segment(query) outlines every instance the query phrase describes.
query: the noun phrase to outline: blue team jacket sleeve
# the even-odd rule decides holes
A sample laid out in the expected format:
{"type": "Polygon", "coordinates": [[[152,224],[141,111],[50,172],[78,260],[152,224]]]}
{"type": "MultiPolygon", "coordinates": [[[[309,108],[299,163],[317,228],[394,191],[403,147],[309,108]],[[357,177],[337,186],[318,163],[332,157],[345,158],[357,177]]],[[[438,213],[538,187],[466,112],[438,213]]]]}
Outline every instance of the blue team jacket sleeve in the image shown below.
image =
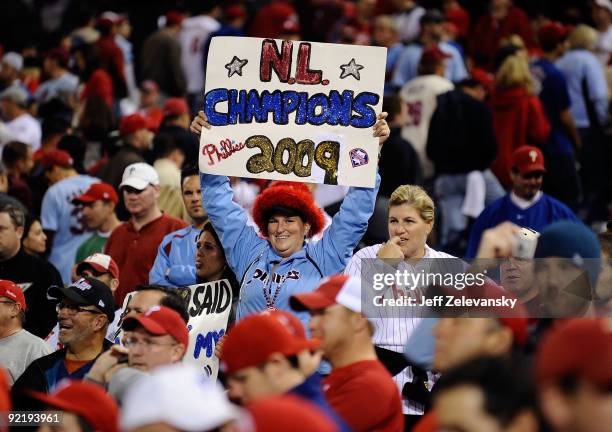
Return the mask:
{"type": "Polygon", "coordinates": [[[380,176],[377,171],[374,188],[351,187],[346,195],[338,213],[334,217],[331,224],[327,229],[320,241],[312,245],[312,251],[313,257],[325,275],[329,275],[342,272],[350,259],[356,246],[366,231],[370,217],[373,213],[377,194],[380,184],[380,176]]]}
{"type": "Polygon", "coordinates": [[[247,267],[261,252],[267,241],[259,237],[253,227],[248,224],[248,218],[245,210],[233,200],[233,194],[228,177],[201,173],[200,175],[203,205],[215,230],[219,237],[225,252],[228,263],[239,281],[247,267]]]}
{"type": "Polygon", "coordinates": [[[165,286],[171,286],[170,282],[166,278],[166,272],[170,265],[169,257],[165,253],[164,249],[169,241],[169,234],[163,238],[163,239],[158,248],[158,252],[154,262],[153,266],[150,271],[149,276],[149,284],[155,284],[165,286]]]}

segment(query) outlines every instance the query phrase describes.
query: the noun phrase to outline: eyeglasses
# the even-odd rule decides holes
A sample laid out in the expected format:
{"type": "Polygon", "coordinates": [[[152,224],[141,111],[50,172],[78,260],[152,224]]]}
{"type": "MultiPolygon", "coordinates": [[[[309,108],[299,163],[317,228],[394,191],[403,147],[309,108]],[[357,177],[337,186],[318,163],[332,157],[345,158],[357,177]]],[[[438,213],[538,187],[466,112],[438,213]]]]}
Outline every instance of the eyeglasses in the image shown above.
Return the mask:
{"type": "Polygon", "coordinates": [[[73,315],[82,312],[92,313],[95,314],[101,314],[103,313],[97,310],[87,309],[86,309],[80,306],[63,302],[61,302],[56,305],[56,309],[57,313],[59,313],[61,309],[66,309],[70,315],[73,315]]]}
{"type": "Polygon", "coordinates": [[[176,345],[176,342],[170,343],[163,343],[159,342],[149,339],[144,339],[140,340],[140,339],[133,337],[129,337],[124,342],[124,346],[129,349],[135,348],[139,345],[142,345],[146,351],[150,351],[152,349],[156,347],[167,346],[172,346],[176,345]]]}

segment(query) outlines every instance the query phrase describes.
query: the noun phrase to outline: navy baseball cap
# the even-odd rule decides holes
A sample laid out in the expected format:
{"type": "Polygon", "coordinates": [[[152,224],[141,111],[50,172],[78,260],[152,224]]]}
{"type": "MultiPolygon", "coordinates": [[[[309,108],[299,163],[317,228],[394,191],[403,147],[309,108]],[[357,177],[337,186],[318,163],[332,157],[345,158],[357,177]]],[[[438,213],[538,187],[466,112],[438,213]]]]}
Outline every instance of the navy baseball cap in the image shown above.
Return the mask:
{"type": "Polygon", "coordinates": [[[109,321],[113,321],[115,313],[116,306],[113,294],[110,288],[102,282],[94,278],[84,277],[67,287],[59,286],[51,286],[48,290],[48,296],[53,299],[60,300],[66,298],[78,305],[83,306],[94,306],[102,312],[108,317],[109,321]]]}

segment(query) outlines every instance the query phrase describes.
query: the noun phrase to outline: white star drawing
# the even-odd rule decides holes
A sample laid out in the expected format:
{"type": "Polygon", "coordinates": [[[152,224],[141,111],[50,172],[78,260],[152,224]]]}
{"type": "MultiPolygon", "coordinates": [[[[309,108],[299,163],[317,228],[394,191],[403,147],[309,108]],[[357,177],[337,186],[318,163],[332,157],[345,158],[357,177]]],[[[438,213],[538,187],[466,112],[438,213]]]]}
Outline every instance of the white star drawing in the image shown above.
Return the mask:
{"type": "Polygon", "coordinates": [[[342,72],[339,78],[343,79],[349,76],[353,76],[356,80],[360,80],[360,74],[359,70],[364,69],[363,65],[356,64],[355,60],[353,57],[348,64],[341,65],[342,72]]]}
{"type": "Polygon", "coordinates": [[[240,76],[242,76],[242,68],[248,63],[247,59],[242,60],[240,59],[236,56],[234,56],[232,60],[232,61],[225,65],[225,67],[228,71],[228,78],[235,74],[235,73],[239,75],[240,76]]]}

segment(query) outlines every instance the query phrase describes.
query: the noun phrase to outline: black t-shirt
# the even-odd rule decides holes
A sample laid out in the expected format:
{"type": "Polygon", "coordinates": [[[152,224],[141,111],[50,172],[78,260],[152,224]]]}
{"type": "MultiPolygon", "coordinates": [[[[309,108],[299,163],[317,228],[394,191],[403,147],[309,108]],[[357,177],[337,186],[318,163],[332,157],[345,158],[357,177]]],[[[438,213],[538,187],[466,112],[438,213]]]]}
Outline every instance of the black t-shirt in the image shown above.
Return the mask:
{"type": "Polygon", "coordinates": [[[60,274],[54,266],[41,258],[31,255],[21,249],[15,256],[5,261],[0,262],[0,279],[11,280],[20,286],[24,292],[27,308],[25,316],[24,329],[41,338],[45,338],[57,322],[57,316],[55,308],[56,301],[47,298],[47,288],[52,285],[63,285],[60,274]]]}

